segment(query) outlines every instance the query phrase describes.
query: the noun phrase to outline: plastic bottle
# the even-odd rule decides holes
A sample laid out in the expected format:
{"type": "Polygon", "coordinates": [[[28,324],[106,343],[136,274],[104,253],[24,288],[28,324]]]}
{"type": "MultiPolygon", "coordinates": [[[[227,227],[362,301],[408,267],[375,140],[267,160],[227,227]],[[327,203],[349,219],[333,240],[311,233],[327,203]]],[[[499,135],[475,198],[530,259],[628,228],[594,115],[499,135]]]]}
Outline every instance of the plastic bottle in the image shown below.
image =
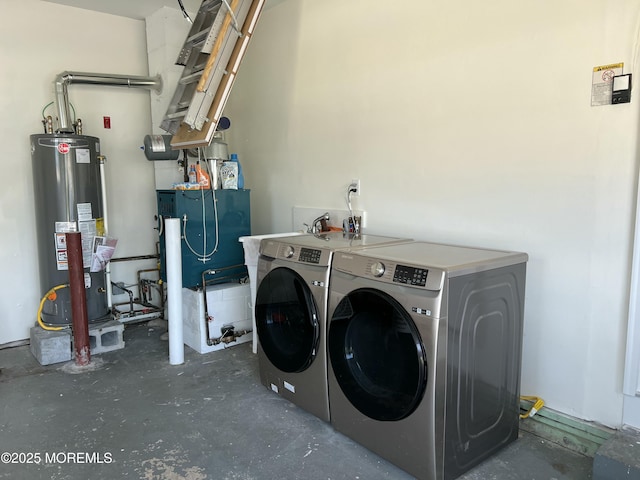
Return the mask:
{"type": "Polygon", "coordinates": [[[188,174],[189,179],[189,183],[194,184],[198,183],[197,180],[197,175],[195,167],[195,165],[191,165],[189,171],[189,176],[188,174]]]}
{"type": "Polygon", "coordinates": [[[208,174],[202,169],[199,161],[198,160],[196,167],[197,183],[199,183],[201,187],[201,188],[206,189],[210,188],[210,179],[208,174]]]}
{"type": "Polygon", "coordinates": [[[239,162],[237,154],[233,153],[230,156],[230,161],[232,161],[236,162],[238,166],[237,183],[237,188],[240,189],[244,189],[244,178],[240,162],[239,162]]]}

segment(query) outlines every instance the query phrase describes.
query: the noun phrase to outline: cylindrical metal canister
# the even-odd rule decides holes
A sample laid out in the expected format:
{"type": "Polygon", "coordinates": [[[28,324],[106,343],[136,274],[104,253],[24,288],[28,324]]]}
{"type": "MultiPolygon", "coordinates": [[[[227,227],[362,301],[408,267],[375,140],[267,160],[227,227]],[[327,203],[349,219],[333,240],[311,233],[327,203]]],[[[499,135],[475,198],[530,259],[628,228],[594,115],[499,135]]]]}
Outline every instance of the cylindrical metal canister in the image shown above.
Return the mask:
{"type": "Polygon", "coordinates": [[[148,160],[174,160],[178,159],[181,150],[172,150],[170,143],[172,136],[170,135],[146,135],[144,138],[144,151],[145,155],[148,160]]]}

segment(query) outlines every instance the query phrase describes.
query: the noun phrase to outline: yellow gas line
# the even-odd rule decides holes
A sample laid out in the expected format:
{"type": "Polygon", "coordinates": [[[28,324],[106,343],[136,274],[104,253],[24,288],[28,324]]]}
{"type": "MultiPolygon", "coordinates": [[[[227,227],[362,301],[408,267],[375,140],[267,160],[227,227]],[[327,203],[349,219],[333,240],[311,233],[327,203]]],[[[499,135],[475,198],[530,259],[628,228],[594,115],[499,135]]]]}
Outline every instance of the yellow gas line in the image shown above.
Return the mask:
{"type": "Polygon", "coordinates": [[[57,296],[56,291],[69,286],[68,284],[62,284],[54,287],[49,290],[43,297],[40,302],[37,314],[37,321],[40,327],[45,330],[52,331],[57,331],[62,330],[66,327],[51,327],[46,325],[42,320],[41,316],[46,300],[55,301],[57,296]]]}

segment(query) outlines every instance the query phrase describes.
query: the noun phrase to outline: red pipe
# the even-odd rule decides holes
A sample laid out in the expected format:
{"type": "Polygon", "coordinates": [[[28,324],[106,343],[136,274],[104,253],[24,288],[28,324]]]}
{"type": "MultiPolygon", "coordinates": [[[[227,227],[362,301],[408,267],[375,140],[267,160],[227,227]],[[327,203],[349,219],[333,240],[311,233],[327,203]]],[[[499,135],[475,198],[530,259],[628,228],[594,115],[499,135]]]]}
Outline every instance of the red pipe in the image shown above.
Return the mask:
{"type": "Polygon", "coordinates": [[[85,288],[81,233],[77,232],[66,233],[66,240],[70,290],[71,300],[72,328],[74,344],[74,357],[76,365],[85,366],[90,363],[90,349],[87,305],[85,288]]]}

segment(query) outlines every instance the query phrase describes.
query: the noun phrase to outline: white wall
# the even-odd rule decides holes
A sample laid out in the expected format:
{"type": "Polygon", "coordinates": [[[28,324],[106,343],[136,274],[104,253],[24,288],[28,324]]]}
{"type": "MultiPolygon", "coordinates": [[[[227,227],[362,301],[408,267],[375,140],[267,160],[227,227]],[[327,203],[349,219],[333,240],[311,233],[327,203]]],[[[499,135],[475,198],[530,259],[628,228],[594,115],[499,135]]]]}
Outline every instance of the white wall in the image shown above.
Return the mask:
{"type": "Polygon", "coordinates": [[[630,105],[590,107],[591,72],[594,66],[623,61],[626,71],[639,75],[638,53],[640,5],[634,0],[452,2],[411,0],[393,8],[387,1],[288,0],[264,12],[225,113],[233,120],[228,138],[232,151],[238,151],[251,192],[254,234],[291,230],[292,206],[344,207],[344,192],[351,178],[361,178],[362,193],[353,206],[368,211],[368,231],[453,243],[520,250],[529,253],[521,393],[542,395],[552,409],[612,426],[621,425],[622,377],[637,164],[639,86],[630,105]]]}
{"type": "MultiPolygon", "coordinates": [[[[66,70],[134,75],[148,75],[144,22],[33,0],[2,3],[3,26],[0,30],[0,91],[0,111],[3,117],[0,139],[3,149],[0,159],[5,179],[0,190],[0,230],[2,234],[0,257],[2,272],[0,279],[1,344],[29,337],[29,328],[34,325],[41,292],[39,287],[32,175],[29,134],[42,133],[41,114],[43,107],[53,100],[53,81],[56,75],[66,70]]],[[[83,118],[84,134],[100,137],[102,154],[107,155],[107,179],[110,234],[120,239],[115,256],[120,257],[155,253],[153,168],[140,149],[144,135],[150,131],[150,94],[143,90],[129,90],[125,88],[78,86],[70,85],[69,95],[78,117],[83,118]],[[112,129],[103,129],[102,116],[111,116],[112,129]]],[[[134,283],[136,269],[156,266],[154,261],[112,264],[113,280],[134,283]]],[[[125,301],[123,297],[116,297],[114,301],[125,301]]]]}

